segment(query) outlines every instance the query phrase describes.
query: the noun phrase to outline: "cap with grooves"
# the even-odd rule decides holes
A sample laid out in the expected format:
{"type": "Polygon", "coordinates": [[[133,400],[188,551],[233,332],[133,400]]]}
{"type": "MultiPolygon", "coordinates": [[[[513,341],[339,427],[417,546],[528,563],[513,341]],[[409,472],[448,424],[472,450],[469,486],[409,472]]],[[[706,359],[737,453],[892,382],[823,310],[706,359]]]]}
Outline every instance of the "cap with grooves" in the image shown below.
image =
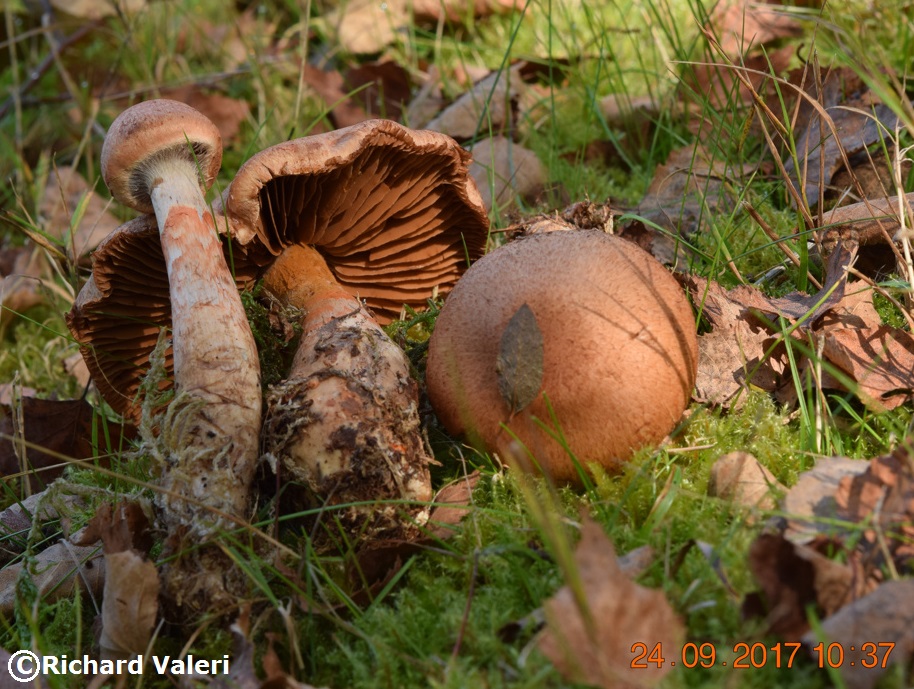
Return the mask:
{"type": "MultiPolygon", "coordinates": [[[[157,342],[161,328],[171,325],[171,303],[168,278],[155,216],[144,215],[124,224],[101,243],[93,255],[93,273],[77,297],[72,309],[67,315],[67,323],[81,349],[92,379],[102,396],[114,410],[135,422],[139,421],[142,400],[138,399],[140,383],[148,369],[150,356],[157,342]]],[[[165,362],[169,375],[173,366],[172,349],[165,354],[165,362]]]]}
{"type": "Polygon", "coordinates": [[[143,213],[153,213],[149,192],[152,180],[148,179],[149,171],[157,161],[177,157],[184,158],[200,171],[202,187],[208,189],[216,178],[221,164],[222,144],[218,129],[209,119],[193,108],[181,102],[159,99],[137,104],[120,115],[108,131],[103,146],[101,157],[102,175],[113,196],[121,202],[143,213]]]}
{"type": "Polygon", "coordinates": [[[427,375],[428,395],[438,416],[451,433],[465,436],[507,459],[509,455],[524,462],[526,453],[514,440],[514,435],[546,472],[559,482],[577,482],[578,472],[564,445],[540,427],[539,421],[560,432],[582,465],[595,462],[612,469],[642,446],[659,442],[671,431],[688,405],[697,369],[697,336],[691,309],[676,281],[659,262],[631,242],[597,231],[563,231],[530,236],[496,249],[470,268],[447,299],[430,341],[427,375]],[[520,390],[523,400],[506,395],[506,390],[520,390]]]}
{"type": "Polygon", "coordinates": [[[414,131],[388,120],[371,120],[341,130],[281,143],[255,155],[243,165],[224,195],[224,211],[230,222],[234,244],[240,244],[244,255],[236,255],[236,274],[252,274],[252,265],[265,268],[288,245],[297,243],[317,247],[340,284],[358,298],[364,299],[383,323],[397,317],[404,303],[420,309],[435,290],[448,292],[469,263],[483,254],[488,235],[488,217],[474,183],[467,173],[470,155],[449,137],[431,131],[414,131]]]}

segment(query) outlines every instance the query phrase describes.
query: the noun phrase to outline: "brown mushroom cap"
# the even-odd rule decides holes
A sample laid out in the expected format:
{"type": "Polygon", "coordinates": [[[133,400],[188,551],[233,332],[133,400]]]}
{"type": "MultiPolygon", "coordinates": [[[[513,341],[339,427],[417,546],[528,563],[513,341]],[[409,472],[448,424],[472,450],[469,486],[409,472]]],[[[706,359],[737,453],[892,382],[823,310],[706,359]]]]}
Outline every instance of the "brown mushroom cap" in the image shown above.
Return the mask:
{"type": "Polygon", "coordinates": [[[224,211],[230,222],[233,242],[241,245],[243,254],[236,254],[236,274],[252,274],[251,266],[264,267],[287,246],[295,244],[313,245],[323,256],[340,285],[367,302],[382,323],[398,316],[404,303],[421,308],[436,288],[443,294],[450,289],[471,261],[482,255],[488,235],[489,220],[476,188],[467,172],[470,156],[449,137],[431,131],[414,131],[388,120],[371,120],[337,131],[280,143],[253,156],[241,168],[224,195],[224,211]]]}
{"type": "Polygon", "coordinates": [[[148,178],[150,163],[173,157],[185,159],[198,168],[201,175],[201,186],[208,189],[216,178],[221,164],[222,142],[218,129],[210,120],[192,107],[177,101],[159,99],[140,103],[123,112],[113,123],[106,135],[101,154],[102,175],[113,196],[121,202],[143,213],[153,213],[149,192],[150,182],[148,178]]]}
{"type": "Polygon", "coordinates": [[[438,319],[430,343],[427,373],[428,394],[436,413],[449,431],[480,442],[486,449],[523,460],[513,433],[547,474],[560,483],[579,481],[578,471],[562,444],[537,425],[533,417],[560,432],[582,466],[594,462],[613,469],[640,447],[659,442],[673,428],[689,401],[697,370],[697,336],[691,308],[674,278],[651,256],[628,241],[596,231],[568,231],[534,235],[499,248],[472,265],[450,295],[438,319]],[[506,375],[528,386],[533,379],[532,402],[514,413],[502,394],[506,375]],[[536,352],[537,328],[543,337],[541,370],[535,354],[505,369],[505,347],[526,353],[536,352]],[[508,323],[525,304],[535,317],[536,327],[528,321],[505,338],[508,323]]]}
{"type": "MultiPolygon", "coordinates": [[[[171,326],[171,310],[168,278],[156,218],[145,214],[125,224],[113,232],[98,246],[93,256],[94,266],[92,275],[79,294],[67,318],[68,326],[80,346],[91,376],[103,398],[119,413],[135,422],[139,420],[141,402],[138,398],[140,384],[149,367],[149,358],[157,342],[161,328],[171,326]]],[[[170,347],[166,355],[166,368],[170,372],[174,366],[170,347]]]]}

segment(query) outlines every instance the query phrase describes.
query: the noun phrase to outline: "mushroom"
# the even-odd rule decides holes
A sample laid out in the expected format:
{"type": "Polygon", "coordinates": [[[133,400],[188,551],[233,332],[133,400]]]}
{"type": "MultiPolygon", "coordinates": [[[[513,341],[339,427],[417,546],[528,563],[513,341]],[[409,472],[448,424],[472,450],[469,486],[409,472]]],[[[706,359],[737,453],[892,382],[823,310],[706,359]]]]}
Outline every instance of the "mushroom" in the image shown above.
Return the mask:
{"type": "Polygon", "coordinates": [[[532,470],[536,466],[558,483],[573,483],[581,481],[580,469],[593,462],[614,470],[640,447],[659,442],[673,429],[689,402],[697,367],[697,336],[691,308],[674,278],[650,255],[628,241],[601,232],[581,230],[535,234],[500,247],[472,265],[445,302],[430,341],[426,379],[430,402],[448,431],[532,470]]]}
{"type": "Polygon", "coordinates": [[[410,522],[423,520],[431,494],[428,457],[420,425],[417,385],[410,375],[408,358],[379,327],[401,312],[404,304],[420,308],[437,292],[446,293],[472,260],[483,253],[488,233],[488,218],[467,169],[469,155],[448,137],[432,132],[413,131],[391,121],[373,120],[333,132],[279,144],[252,157],[237,174],[224,196],[224,212],[229,222],[235,265],[241,273],[261,272],[267,292],[304,313],[301,342],[286,380],[267,391],[263,449],[323,503],[347,506],[334,513],[350,530],[392,536],[410,522]]]}
{"type": "Polygon", "coordinates": [[[115,199],[145,214],[110,235],[96,253],[93,276],[83,288],[67,320],[103,396],[116,408],[138,418],[140,406],[132,396],[140,381],[133,361],[148,359],[160,326],[171,323],[175,396],[164,419],[159,439],[165,450],[158,499],[163,525],[171,535],[171,553],[179,556],[165,571],[166,589],[178,603],[203,608],[227,594],[221,602],[234,602],[240,574],[231,570],[220,550],[213,548],[181,553],[182,543],[209,539],[231,522],[246,518],[251,507],[250,490],[258,455],[262,399],[257,351],[236,286],[226,263],[215,222],[202,196],[217,175],[222,155],[219,131],[206,117],[180,102],[157,100],[136,105],[123,112],[110,127],[102,151],[102,174],[115,199]]]}

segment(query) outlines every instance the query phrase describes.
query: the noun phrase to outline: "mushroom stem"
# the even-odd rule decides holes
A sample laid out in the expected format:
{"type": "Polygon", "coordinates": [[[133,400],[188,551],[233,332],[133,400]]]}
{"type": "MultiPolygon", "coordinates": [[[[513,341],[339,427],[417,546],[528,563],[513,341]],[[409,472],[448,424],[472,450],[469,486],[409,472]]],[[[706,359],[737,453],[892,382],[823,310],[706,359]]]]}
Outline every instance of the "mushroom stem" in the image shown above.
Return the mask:
{"type": "Polygon", "coordinates": [[[249,505],[249,487],[257,464],[261,407],[259,366],[256,348],[237,289],[227,267],[212,217],[205,204],[193,164],[179,159],[152,168],[150,196],[157,220],[169,278],[173,332],[175,400],[186,412],[170,431],[168,466],[161,483],[172,494],[163,496],[168,520],[204,536],[223,521],[218,513],[245,519],[249,505]],[[182,500],[183,495],[207,504],[214,513],[201,515],[197,507],[182,500]]]}
{"type": "Polygon", "coordinates": [[[409,363],[404,353],[388,337],[360,301],[344,290],[336,281],[320,254],[311,247],[296,245],[287,248],[264,275],[264,287],[285,304],[304,311],[302,337],[287,380],[268,391],[264,426],[265,450],[279,459],[296,480],[303,482],[313,494],[331,505],[342,505],[341,521],[373,533],[403,531],[403,512],[420,523],[427,514],[426,506],[397,504],[397,501],[426,502],[432,498],[427,456],[418,415],[418,387],[409,374],[409,363]],[[375,500],[386,501],[379,505],[352,504],[375,500]]]}

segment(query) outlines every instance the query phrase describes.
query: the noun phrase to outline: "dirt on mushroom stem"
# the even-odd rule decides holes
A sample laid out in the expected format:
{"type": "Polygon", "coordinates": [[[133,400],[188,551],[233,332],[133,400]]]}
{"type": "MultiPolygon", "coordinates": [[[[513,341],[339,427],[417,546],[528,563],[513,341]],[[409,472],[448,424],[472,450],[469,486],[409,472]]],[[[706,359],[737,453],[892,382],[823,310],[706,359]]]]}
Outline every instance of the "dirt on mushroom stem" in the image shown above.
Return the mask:
{"type": "Polygon", "coordinates": [[[308,246],[288,247],[264,275],[264,288],[287,305],[304,311],[303,334],[287,380],[271,388],[267,395],[264,427],[265,451],[280,460],[286,471],[307,487],[313,500],[340,507],[327,519],[340,521],[349,534],[401,536],[426,519],[432,493],[428,466],[431,461],[424,444],[418,410],[417,384],[410,376],[407,356],[388,337],[360,301],[339,286],[320,254],[308,246]]]}

